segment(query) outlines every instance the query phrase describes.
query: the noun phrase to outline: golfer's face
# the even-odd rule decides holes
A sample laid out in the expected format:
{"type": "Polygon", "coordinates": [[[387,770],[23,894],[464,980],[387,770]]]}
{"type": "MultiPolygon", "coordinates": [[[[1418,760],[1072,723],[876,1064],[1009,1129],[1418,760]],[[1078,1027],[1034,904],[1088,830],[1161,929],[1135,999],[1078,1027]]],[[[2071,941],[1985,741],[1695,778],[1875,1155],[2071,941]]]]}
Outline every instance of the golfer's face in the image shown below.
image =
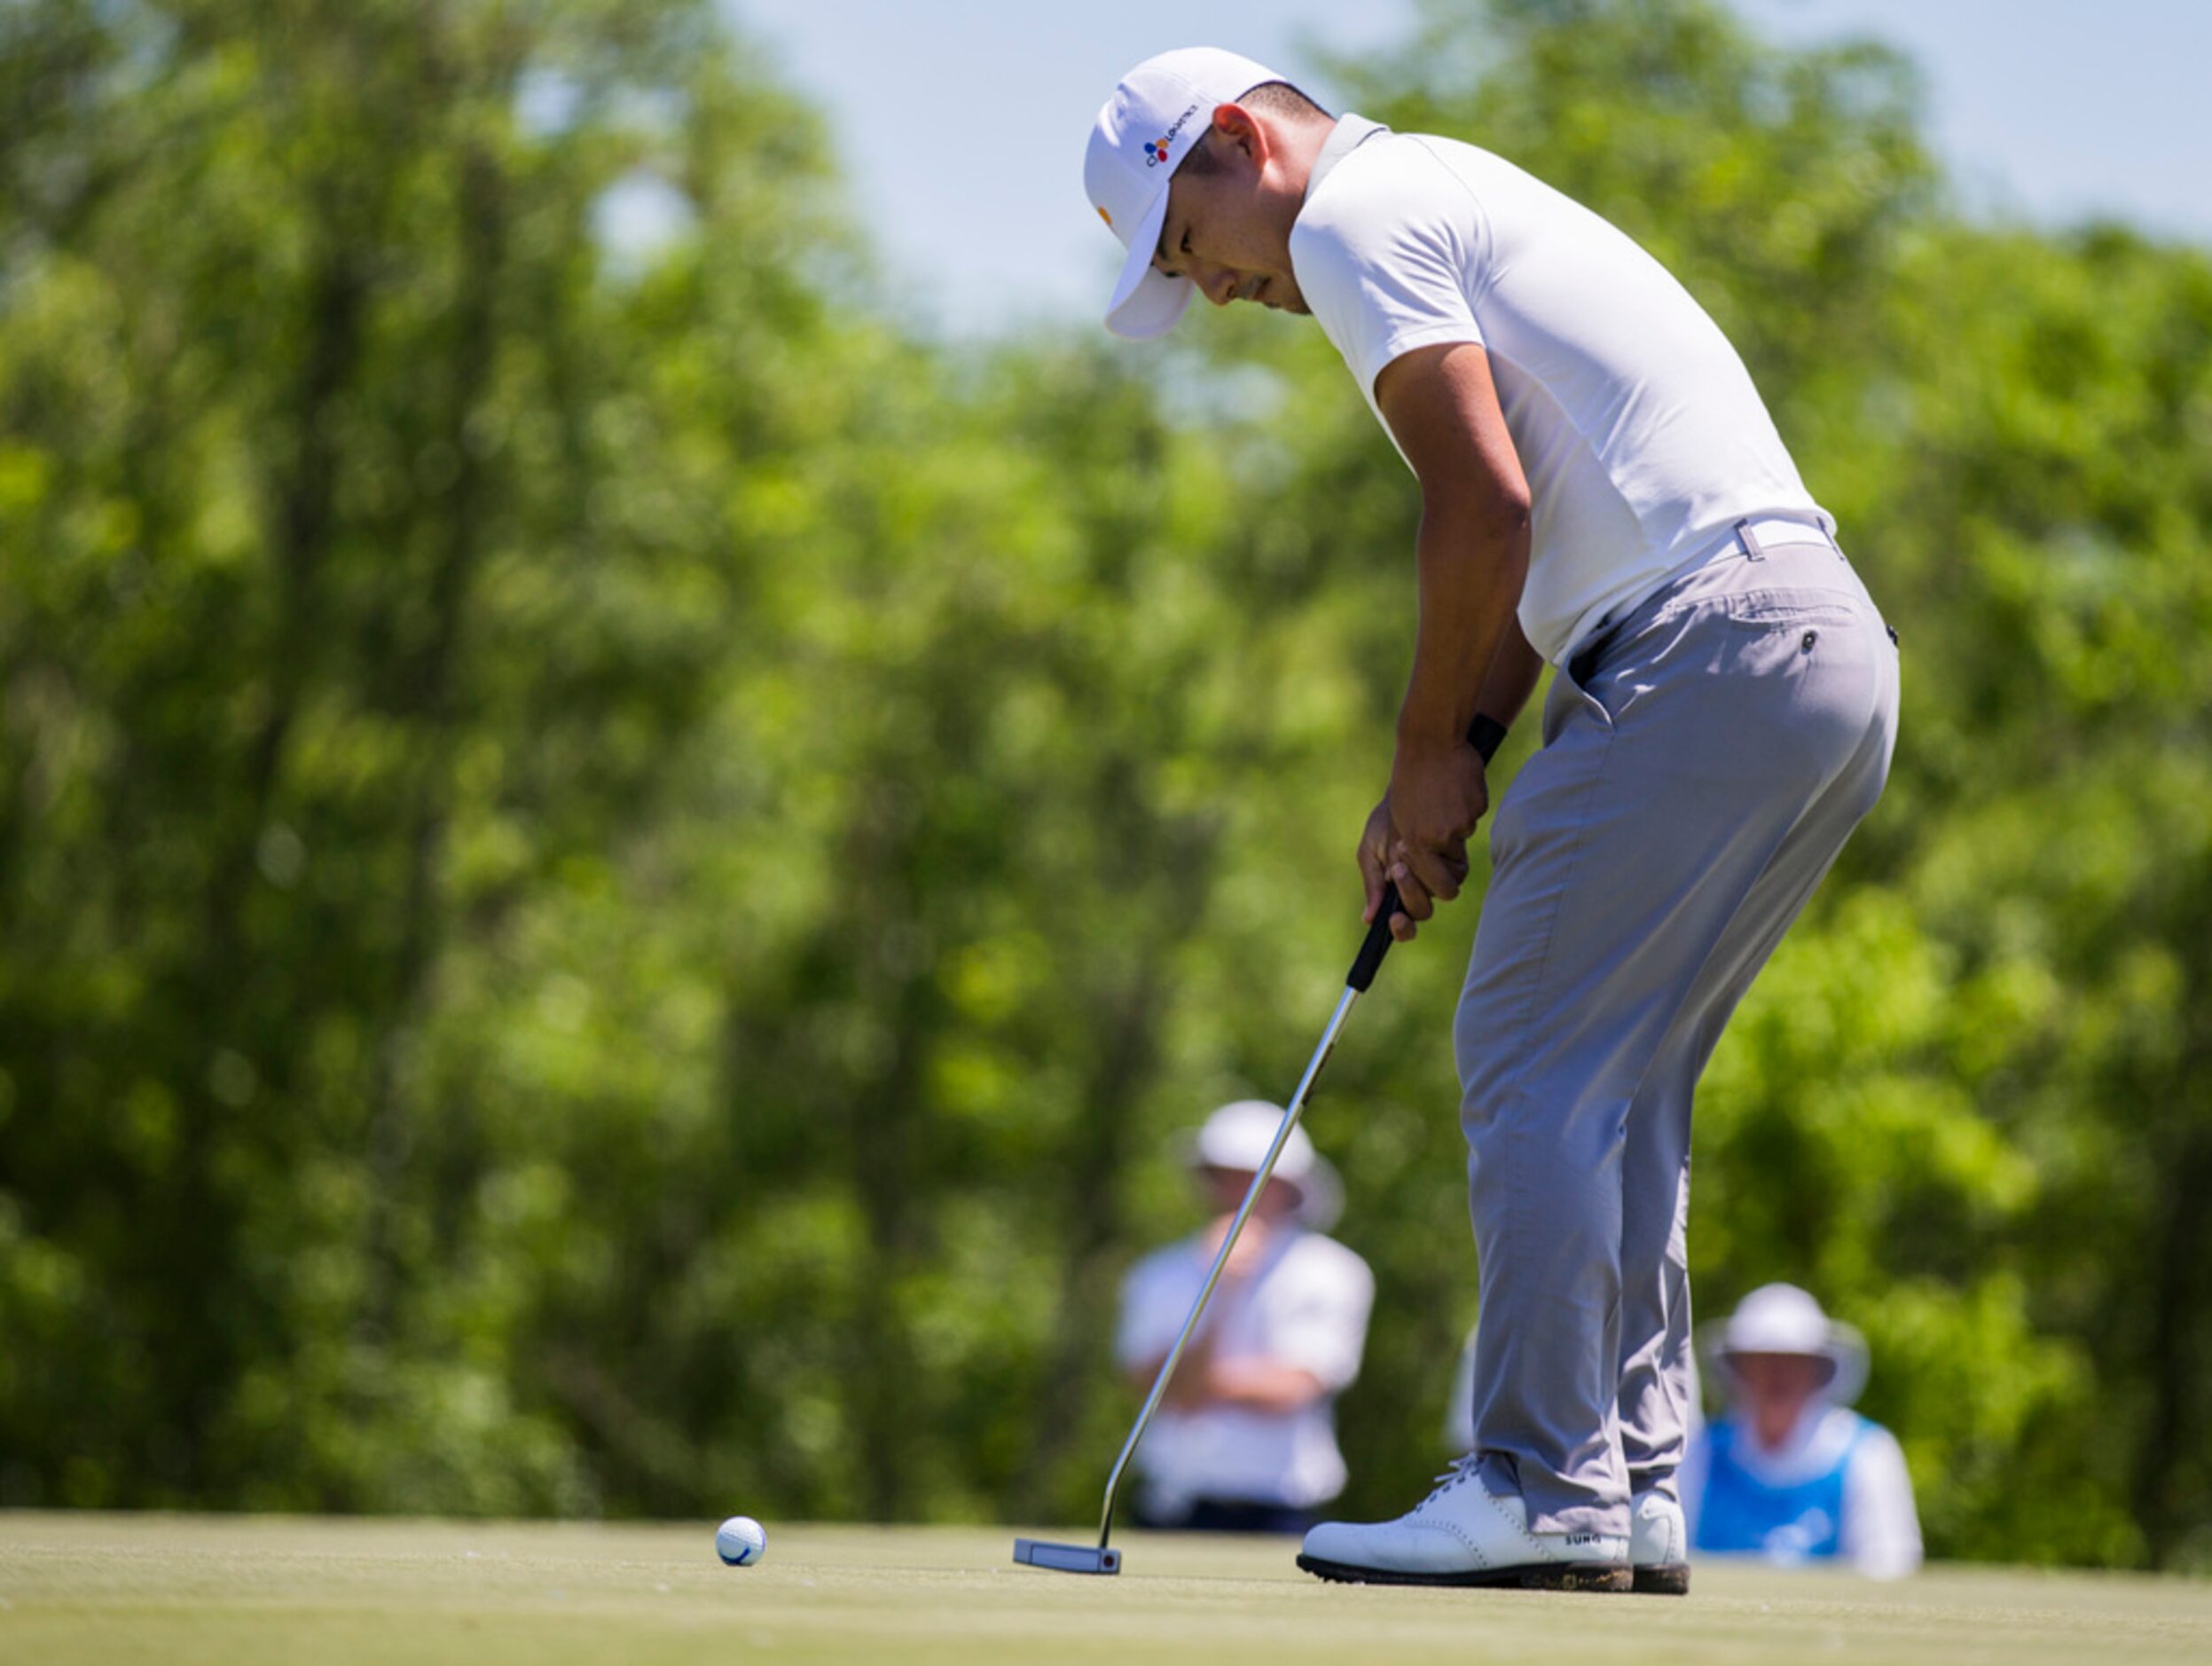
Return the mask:
{"type": "Polygon", "coordinates": [[[1168,277],[1189,277],[1202,294],[1218,307],[1240,300],[1300,315],[1308,311],[1280,240],[1273,235],[1259,189],[1260,173],[1243,153],[1216,131],[1203,140],[1220,159],[1220,166],[1208,174],[1181,167],[1170,185],[1167,209],[1152,266],[1168,277]]]}

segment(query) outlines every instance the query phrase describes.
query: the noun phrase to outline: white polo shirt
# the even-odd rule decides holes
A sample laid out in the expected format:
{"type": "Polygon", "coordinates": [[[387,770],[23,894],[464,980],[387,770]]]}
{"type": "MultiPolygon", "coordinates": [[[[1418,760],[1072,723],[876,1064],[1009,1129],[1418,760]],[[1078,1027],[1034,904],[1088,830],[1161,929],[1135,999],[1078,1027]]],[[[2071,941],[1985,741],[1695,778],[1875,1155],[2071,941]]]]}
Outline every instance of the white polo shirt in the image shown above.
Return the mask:
{"type": "MultiPolygon", "coordinates": [[[[1221,1405],[1186,1412],[1163,1405],[1136,1454],[1153,1509],[1163,1515],[1177,1515],[1196,1498],[1308,1506],[1333,1497],[1344,1488],[1347,1472],[1335,1437],[1332,1398],[1357,1377],[1374,1288],[1372,1273],[1358,1253],[1319,1233],[1287,1228],[1264,1251],[1259,1266],[1242,1284],[1218,1287],[1204,1324],[1218,1329],[1217,1360],[1280,1363],[1312,1372],[1328,1393],[1289,1415],[1221,1405]]],[[[1116,1358],[1126,1371],[1165,1356],[1185,1321],[1212,1261],[1212,1252],[1196,1235],[1147,1256],[1125,1280],[1116,1358]]]]}
{"type": "Polygon", "coordinates": [[[1533,498],[1533,546],[1518,617],[1530,641],[1547,659],[1562,664],[1590,633],[1726,546],[1737,520],[1776,514],[1834,525],[1810,497],[1738,355],[1699,305],[1659,263],[1612,224],[1496,155],[1448,138],[1400,134],[1346,114],[1323,147],[1289,243],[1295,275],[1306,303],[1373,405],[1375,377],[1393,359],[1418,347],[1460,342],[1481,344],[1533,498]]]}

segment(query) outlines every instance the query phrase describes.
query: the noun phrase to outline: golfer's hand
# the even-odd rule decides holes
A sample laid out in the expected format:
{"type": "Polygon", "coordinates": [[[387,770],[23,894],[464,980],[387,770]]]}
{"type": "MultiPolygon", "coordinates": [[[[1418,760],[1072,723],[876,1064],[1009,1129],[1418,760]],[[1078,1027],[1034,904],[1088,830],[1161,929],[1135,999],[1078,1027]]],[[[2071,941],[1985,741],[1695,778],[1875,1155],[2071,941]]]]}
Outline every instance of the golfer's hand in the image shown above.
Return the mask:
{"type": "MultiPolygon", "coordinates": [[[[1389,870],[1398,837],[1391,813],[1390,799],[1386,796],[1370,813],[1360,840],[1356,854],[1365,894],[1363,922],[1372,922],[1380,905],[1389,876],[1389,870]]],[[[1400,914],[1393,916],[1392,927],[1393,936],[1399,935],[1396,922],[1405,917],[1400,914]]]]}
{"type": "Polygon", "coordinates": [[[1400,745],[1394,759],[1391,790],[1370,817],[1360,846],[1360,864],[1368,898],[1365,917],[1372,920],[1386,882],[1397,884],[1401,906],[1389,923],[1394,940],[1411,941],[1419,923],[1432,916],[1435,901],[1455,898],[1469,871],[1465,843],[1487,809],[1486,781],[1482,759],[1471,746],[1462,743],[1430,749],[1400,745]]]}

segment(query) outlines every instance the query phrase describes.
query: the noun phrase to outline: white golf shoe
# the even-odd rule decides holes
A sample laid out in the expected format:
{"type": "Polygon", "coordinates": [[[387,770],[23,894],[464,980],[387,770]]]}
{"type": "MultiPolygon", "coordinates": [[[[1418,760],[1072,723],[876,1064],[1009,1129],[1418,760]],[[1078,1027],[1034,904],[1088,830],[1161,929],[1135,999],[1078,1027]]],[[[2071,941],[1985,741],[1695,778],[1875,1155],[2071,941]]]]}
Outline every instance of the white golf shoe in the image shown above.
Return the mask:
{"type": "Polygon", "coordinates": [[[1652,1490],[1634,1496],[1631,1510],[1630,1558],[1633,1568],[1633,1591],[1648,1594],[1686,1595],[1690,1583],[1686,1526],[1680,1503],[1652,1490]]]}
{"type": "Polygon", "coordinates": [[[1627,1537],[1590,1533],[1532,1533],[1521,1497],[1493,1495],[1477,1477],[1473,1459],[1463,1459],[1445,1473],[1424,1503],[1396,1521],[1374,1524],[1322,1523],[1307,1532],[1297,1565],[1323,1579],[1350,1583],[1467,1586],[1517,1586],[1598,1591],[1628,1591],[1633,1584],[1627,1537]]]}

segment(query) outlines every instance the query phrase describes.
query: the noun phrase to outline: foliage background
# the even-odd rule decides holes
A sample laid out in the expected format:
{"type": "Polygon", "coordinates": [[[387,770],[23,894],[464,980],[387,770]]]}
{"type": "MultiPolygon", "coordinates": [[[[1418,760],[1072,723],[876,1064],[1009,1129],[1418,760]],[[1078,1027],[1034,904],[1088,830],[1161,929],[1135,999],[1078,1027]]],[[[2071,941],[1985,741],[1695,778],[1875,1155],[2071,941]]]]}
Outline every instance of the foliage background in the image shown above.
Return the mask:
{"type": "MultiPolygon", "coordinates": [[[[1408,645],[1413,493],[1318,332],[1228,317],[1147,352],[1055,336],[951,349],[906,336],[840,208],[820,124],[703,0],[9,1],[0,6],[0,1505],[1082,1521],[1132,1407],[1104,1357],[1120,1269],[1192,1217],[1172,1136],[1221,1097],[1287,1090],[1358,932],[1348,847],[1376,789],[1408,645]],[[602,235],[605,193],[644,177],[681,193],[685,234],[647,252],[602,235]]],[[[1904,1439],[1934,1554],[2204,1568],[2212,1553],[2212,258],[2109,224],[2052,233],[1963,217],[1928,156],[1913,68],[1879,45],[1779,51],[1706,0],[1433,0],[1403,50],[1330,67],[1365,114],[1475,138],[1599,208],[1666,259],[1731,334],[1905,644],[1906,735],[1889,795],[1732,1027],[1701,1096],[1692,1239],[1706,1313],[1774,1277],[1801,1280],[1870,1334],[1877,1366],[1863,1405],[1904,1439]]],[[[1429,1469],[1473,1285],[1446,1031],[1474,907],[1393,962],[1347,1038],[1309,1124],[1349,1183],[1346,1227],[1382,1285],[1366,1372],[1342,1407],[1357,1510],[1395,1509],[1429,1469]]]]}

